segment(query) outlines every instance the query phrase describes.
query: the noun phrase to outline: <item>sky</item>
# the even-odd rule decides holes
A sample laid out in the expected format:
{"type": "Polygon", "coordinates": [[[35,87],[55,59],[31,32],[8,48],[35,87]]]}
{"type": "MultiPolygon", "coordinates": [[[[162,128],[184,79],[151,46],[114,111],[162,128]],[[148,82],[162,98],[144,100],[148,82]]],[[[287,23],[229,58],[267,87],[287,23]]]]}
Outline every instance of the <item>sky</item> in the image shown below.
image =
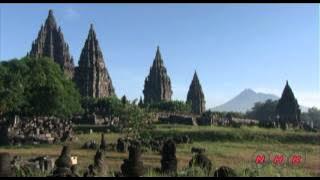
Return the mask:
{"type": "Polygon", "coordinates": [[[148,74],[154,58],[158,44],[171,81],[174,100],[186,100],[187,92],[196,69],[206,100],[206,107],[211,108],[226,102],[245,89],[250,88],[258,92],[271,93],[280,97],[287,79],[294,92],[299,104],[310,107],[315,106],[320,108],[320,56],[319,43],[320,39],[319,10],[319,4],[0,4],[0,60],[8,60],[14,58],[20,58],[27,54],[48,14],[48,10],[52,8],[57,24],[61,27],[65,40],[68,44],[77,66],[79,57],[89,30],[91,22],[93,23],[106,65],[118,96],[126,95],[130,100],[143,96],[142,92],[145,78],[148,74]]]}

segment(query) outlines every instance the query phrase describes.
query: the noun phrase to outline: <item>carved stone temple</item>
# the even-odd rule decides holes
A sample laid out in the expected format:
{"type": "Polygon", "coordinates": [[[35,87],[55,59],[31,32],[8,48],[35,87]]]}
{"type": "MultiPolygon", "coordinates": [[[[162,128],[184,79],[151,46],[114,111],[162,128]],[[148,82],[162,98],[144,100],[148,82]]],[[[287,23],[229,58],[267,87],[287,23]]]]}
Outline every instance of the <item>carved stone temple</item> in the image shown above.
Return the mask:
{"type": "Polygon", "coordinates": [[[150,72],[148,76],[146,77],[144,87],[143,93],[144,95],[144,102],[147,103],[154,103],[162,101],[170,101],[171,99],[172,93],[170,77],[168,76],[166,68],[165,68],[163,60],[160,53],[159,47],[157,47],[156,55],[151,68],[150,67],[150,72]]]}
{"type": "Polygon", "coordinates": [[[205,111],[205,100],[204,93],[203,93],[201,85],[196,72],[195,71],[193,78],[192,82],[191,82],[187,96],[187,102],[190,103],[191,103],[192,111],[195,114],[200,114],[205,111]]]}
{"type": "Polygon", "coordinates": [[[74,73],[74,64],[73,59],[70,55],[68,46],[64,39],[62,32],[60,27],[58,27],[52,10],[49,10],[49,13],[44,25],[45,26],[42,25],[40,30],[36,39],[32,44],[32,47],[29,56],[38,58],[43,57],[47,57],[52,58],[55,62],[59,64],[61,68],[64,72],[69,78],[72,78],[74,73]]]}
{"type": "Polygon", "coordinates": [[[94,97],[98,98],[99,97],[107,97],[115,94],[114,88],[112,84],[112,81],[105,65],[103,55],[98,42],[95,31],[92,24],[91,24],[90,28],[89,33],[84,46],[81,53],[78,67],[76,67],[75,74],[75,81],[82,96],[94,97]]]}

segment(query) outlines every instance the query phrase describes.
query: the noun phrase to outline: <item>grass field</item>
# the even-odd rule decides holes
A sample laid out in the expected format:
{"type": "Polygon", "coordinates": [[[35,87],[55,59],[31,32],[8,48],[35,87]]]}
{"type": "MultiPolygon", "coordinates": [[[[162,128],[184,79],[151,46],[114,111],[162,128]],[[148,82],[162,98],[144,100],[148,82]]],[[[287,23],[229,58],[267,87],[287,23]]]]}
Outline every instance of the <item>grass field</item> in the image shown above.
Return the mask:
{"type": "MultiPolygon", "coordinates": [[[[179,176],[202,176],[201,172],[196,174],[196,169],[186,170],[189,161],[192,157],[191,150],[192,147],[202,147],[206,149],[206,154],[211,160],[215,168],[224,165],[230,166],[235,169],[239,176],[248,176],[243,172],[247,168],[251,168],[255,167],[254,160],[254,152],[261,151],[269,153],[274,152],[280,152],[289,155],[294,152],[301,152],[306,154],[306,160],[302,167],[295,168],[289,167],[277,168],[269,164],[258,170],[258,176],[320,176],[320,133],[315,133],[289,130],[284,132],[278,129],[264,129],[256,127],[243,127],[239,128],[217,127],[200,127],[184,125],[157,125],[152,132],[156,136],[161,135],[186,134],[192,136],[193,144],[181,144],[177,145],[177,152],[179,176]]],[[[80,148],[85,141],[92,140],[100,141],[101,133],[78,133],[78,141],[70,143],[72,150],[72,154],[78,156],[79,172],[81,175],[88,165],[93,162],[95,150],[85,150],[80,148]]],[[[42,155],[46,155],[58,157],[63,145],[35,145],[37,146],[7,147],[0,147],[0,152],[8,152],[14,155],[19,155],[26,158],[42,155]]],[[[109,170],[111,176],[113,171],[119,171],[123,161],[128,155],[127,153],[107,152],[105,162],[109,170]]],[[[155,153],[150,151],[142,155],[144,166],[149,169],[145,176],[162,176],[156,173],[150,168],[160,167],[160,161],[161,157],[159,153],[155,153]]],[[[123,135],[116,133],[107,133],[105,137],[108,143],[112,142],[115,143],[118,137],[123,135]]]]}

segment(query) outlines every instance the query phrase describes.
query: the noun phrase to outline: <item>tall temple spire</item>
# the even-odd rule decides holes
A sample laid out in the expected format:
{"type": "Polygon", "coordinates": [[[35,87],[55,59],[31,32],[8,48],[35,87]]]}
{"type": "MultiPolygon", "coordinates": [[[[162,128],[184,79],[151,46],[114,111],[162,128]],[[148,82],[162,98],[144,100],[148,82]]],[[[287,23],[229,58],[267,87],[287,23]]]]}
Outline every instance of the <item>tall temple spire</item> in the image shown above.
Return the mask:
{"type": "Polygon", "coordinates": [[[194,73],[193,80],[192,81],[199,84],[199,79],[196,71],[196,69],[194,73]]]}
{"type": "Polygon", "coordinates": [[[189,90],[187,96],[187,103],[191,103],[192,112],[195,114],[200,114],[205,111],[205,99],[199,79],[196,71],[195,70],[194,75],[192,81],[190,85],[189,90]]]}
{"type": "Polygon", "coordinates": [[[280,127],[283,129],[286,129],[286,124],[293,124],[293,126],[297,126],[300,125],[300,118],[301,112],[300,107],[296,98],[295,97],[293,92],[287,81],[286,80],[286,84],[282,93],[281,97],[278,102],[276,109],[277,113],[279,116],[280,127]]]}
{"type": "Polygon", "coordinates": [[[79,89],[82,96],[95,97],[105,97],[110,96],[115,94],[111,79],[105,65],[103,56],[92,24],[91,23],[89,32],[80,56],[79,65],[76,69],[75,77],[76,83],[79,89]]]}
{"type": "Polygon", "coordinates": [[[159,46],[157,46],[157,49],[155,59],[158,60],[162,60],[159,46]]]}
{"type": "Polygon", "coordinates": [[[147,103],[153,103],[163,101],[170,101],[172,96],[171,83],[169,76],[167,75],[167,71],[164,65],[161,55],[160,50],[158,45],[154,61],[152,66],[150,69],[149,75],[146,77],[144,87],[143,93],[144,95],[144,102],[147,103]]]}
{"type": "Polygon", "coordinates": [[[72,79],[74,71],[74,66],[73,61],[70,55],[69,50],[67,43],[65,43],[60,27],[58,29],[52,10],[49,10],[49,13],[44,25],[45,26],[42,25],[38,34],[38,36],[32,44],[31,50],[29,54],[30,54],[31,57],[39,58],[43,57],[47,57],[52,58],[55,62],[59,64],[61,68],[68,77],[72,79]]]}
{"type": "Polygon", "coordinates": [[[96,38],[96,35],[93,24],[91,22],[90,27],[88,37],[95,38],[96,38]]]}
{"type": "Polygon", "coordinates": [[[56,28],[57,26],[54,15],[53,16],[53,11],[54,10],[50,9],[48,15],[47,20],[46,18],[45,26],[49,26],[51,28],[56,28]]]}

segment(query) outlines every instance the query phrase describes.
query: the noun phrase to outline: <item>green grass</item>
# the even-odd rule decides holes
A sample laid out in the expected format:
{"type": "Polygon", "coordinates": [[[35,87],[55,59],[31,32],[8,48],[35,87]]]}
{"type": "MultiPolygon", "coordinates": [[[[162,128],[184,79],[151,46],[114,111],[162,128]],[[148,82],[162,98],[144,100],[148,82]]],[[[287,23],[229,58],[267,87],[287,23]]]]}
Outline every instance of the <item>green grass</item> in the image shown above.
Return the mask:
{"type": "MultiPolygon", "coordinates": [[[[304,166],[296,169],[288,167],[279,169],[269,165],[257,170],[258,176],[320,176],[320,158],[319,133],[313,133],[289,130],[284,132],[278,129],[266,129],[255,127],[230,128],[222,127],[175,125],[158,125],[152,132],[152,136],[180,134],[186,134],[192,136],[193,144],[181,144],[177,145],[178,172],[178,176],[202,176],[206,175],[197,168],[188,168],[188,164],[192,157],[191,150],[192,147],[202,147],[206,149],[206,154],[213,164],[213,168],[215,169],[223,165],[229,166],[235,169],[239,176],[250,176],[244,173],[246,168],[254,168],[253,156],[256,151],[272,152],[276,151],[288,154],[292,152],[305,152],[307,156],[304,166]]],[[[91,140],[95,140],[100,144],[101,133],[95,132],[91,134],[85,133],[81,133],[77,135],[77,141],[70,143],[72,149],[71,154],[78,156],[79,167],[78,168],[81,176],[89,164],[93,163],[93,158],[96,150],[86,150],[81,148],[84,142],[91,140]]],[[[46,155],[58,157],[62,148],[62,144],[56,145],[46,145],[24,146],[19,147],[15,146],[4,146],[0,147],[0,152],[8,152],[14,155],[20,155],[25,158],[28,158],[41,155],[46,155]]],[[[145,176],[165,176],[167,175],[157,173],[153,168],[160,168],[161,154],[148,151],[142,155],[144,165],[147,171],[145,176]]],[[[105,163],[109,171],[109,176],[113,176],[114,171],[120,171],[120,167],[124,160],[128,155],[127,153],[107,152],[105,155],[105,163]]],[[[107,143],[116,143],[116,140],[123,135],[116,133],[107,133],[105,136],[107,143]]],[[[33,173],[37,176],[41,176],[41,174],[33,173]]]]}
{"type": "Polygon", "coordinates": [[[176,125],[159,125],[154,131],[155,136],[159,135],[170,136],[175,134],[178,135],[188,135],[196,141],[218,141],[241,142],[255,142],[276,143],[296,143],[313,144],[320,145],[320,138],[319,133],[310,132],[298,131],[297,132],[293,130],[283,131],[279,129],[268,129],[256,127],[249,127],[243,126],[240,128],[236,128],[208,126],[198,126],[176,125]]]}

